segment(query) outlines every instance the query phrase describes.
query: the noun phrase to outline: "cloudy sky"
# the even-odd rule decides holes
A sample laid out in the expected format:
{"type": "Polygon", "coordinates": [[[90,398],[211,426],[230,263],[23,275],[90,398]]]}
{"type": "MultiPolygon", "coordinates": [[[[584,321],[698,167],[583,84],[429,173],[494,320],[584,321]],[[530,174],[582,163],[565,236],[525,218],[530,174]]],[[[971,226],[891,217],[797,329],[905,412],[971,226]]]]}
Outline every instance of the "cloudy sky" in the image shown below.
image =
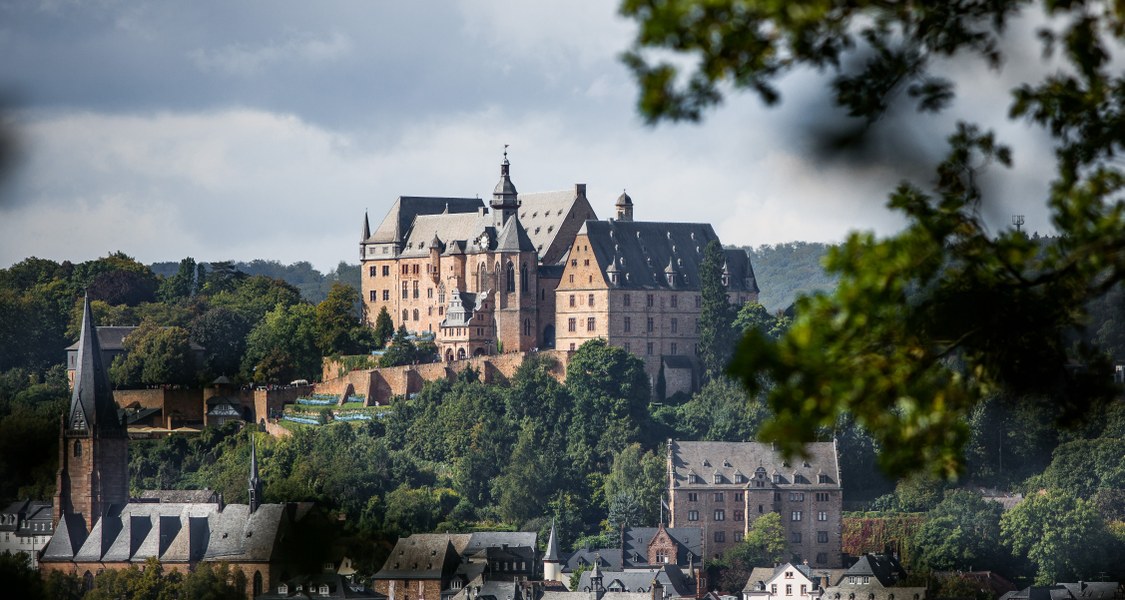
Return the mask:
{"type": "Polygon", "coordinates": [[[604,219],[623,188],[634,198],[637,219],[712,222],[725,243],[756,245],[797,240],[837,241],[854,228],[891,234],[902,222],[883,208],[886,193],[904,174],[879,159],[932,153],[957,117],[988,123],[1015,149],[1016,172],[1005,179],[984,211],[999,228],[1015,213],[1026,214],[1028,230],[1049,231],[1041,200],[1051,155],[1041,135],[1020,123],[1007,123],[1005,86],[1020,75],[1018,51],[1001,73],[952,64],[964,85],[950,115],[924,120],[891,117],[881,126],[901,132],[897,143],[863,158],[844,161],[818,158],[805,132],[828,114],[816,73],[796,73],[783,81],[783,105],[769,109],[749,95],[733,96],[701,125],[645,126],[635,112],[636,89],[617,57],[632,41],[634,28],[605,0],[394,2],[0,0],[0,98],[19,143],[17,166],[0,189],[0,268],[30,256],[80,261],[120,250],[145,262],[180,259],[309,261],[322,270],[358,260],[358,243],[365,209],[377,223],[398,195],[488,196],[496,182],[503,144],[510,144],[513,180],[522,192],[558,190],[585,182],[594,208],[604,219]]]}

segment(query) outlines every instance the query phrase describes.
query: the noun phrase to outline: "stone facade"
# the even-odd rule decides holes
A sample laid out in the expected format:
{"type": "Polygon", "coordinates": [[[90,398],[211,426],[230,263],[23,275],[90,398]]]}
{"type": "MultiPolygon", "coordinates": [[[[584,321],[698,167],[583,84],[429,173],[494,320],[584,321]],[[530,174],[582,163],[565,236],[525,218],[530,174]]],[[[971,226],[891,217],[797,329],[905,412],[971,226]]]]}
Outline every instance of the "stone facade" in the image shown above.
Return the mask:
{"type": "MultiPolygon", "coordinates": [[[[556,295],[556,328],[559,348],[574,350],[590,339],[603,338],[641,358],[654,389],[666,360],[671,359],[673,368],[688,365],[689,373],[697,363],[699,335],[698,322],[702,301],[697,273],[704,246],[717,237],[709,224],[637,222],[630,221],[588,221],[572,243],[556,295]]],[[[728,300],[739,305],[757,300],[758,288],[746,252],[726,251],[728,300]]],[[[677,373],[671,387],[666,386],[666,394],[694,389],[697,382],[692,376],[685,383],[682,373],[677,373]]]]}
{"type": "Polygon", "coordinates": [[[842,492],[835,441],[808,444],[809,458],[784,459],[770,445],[754,442],[679,442],[670,440],[668,444],[668,484],[673,526],[700,527],[704,529],[705,556],[716,557],[742,540],[754,520],[770,512],[779,513],[785,531],[787,553],[796,565],[806,560],[814,568],[834,568],[842,565],[842,492]]]}

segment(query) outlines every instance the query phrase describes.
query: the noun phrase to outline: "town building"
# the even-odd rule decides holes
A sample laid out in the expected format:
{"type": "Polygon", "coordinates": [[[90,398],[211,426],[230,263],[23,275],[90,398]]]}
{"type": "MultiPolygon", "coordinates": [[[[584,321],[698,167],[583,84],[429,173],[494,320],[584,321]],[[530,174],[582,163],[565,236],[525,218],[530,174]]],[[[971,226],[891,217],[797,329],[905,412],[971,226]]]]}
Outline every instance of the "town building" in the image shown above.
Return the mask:
{"type": "Polygon", "coordinates": [[[32,568],[38,569],[38,553],[48,542],[53,532],[52,511],[52,503],[33,500],[23,500],[12,503],[0,513],[0,554],[7,552],[26,555],[32,568]]]}
{"type": "MultiPolygon", "coordinates": [[[[654,384],[662,371],[668,394],[698,387],[698,320],[701,304],[698,270],[707,243],[719,240],[710,224],[634,221],[634,201],[624,192],[615,203],[615,219],[598,221],[582,183],[568,191],[519,195],[512,180],[506,152],[489,206],[479,198],[401,196],[373,231],[365,214],[360,249],[364,307],[370,324],[384,308],[396,325],[404,325],[409,332],[432,332],[442,360],[450,361],[500,352],[555,348],[572,351],[589,339],[601,338],[642,358],[654,384]]],[[[758,287],[746,252],[725,249],[722,277],[731,303],[757,300],[758,287]]]]}
{"type": "Polygon", "coordinates": [[[907,574],[896,557],[890,554],[865,554],[846,570],[834,586],[828,587],[825,591],[825,600],[925,600],[928,590],[923,586],[903,586],[902,582],[906,579],[907,574]]]}
{"type": "Polygon", "coordinates": [[[620,546],[612,548],[579,548],[562,561],[560,577],[557,581],[568,582],[571,573],[596,566],[612,571],[658,569],[669,564],[691,569],[703,561],[703,530],[699,527],[686,527],[666,528],[662,522],[658,527],[629,527],[620,529],[620,546]]]}
{"type": "Polygon", "coordinates": [[[373,578],[373,589],[391,600],[448,600],[456,596],[482,599],[493,589],[515,590],[522,584],[540,577],[535,533],[523,532],[478,532],[470,534],[416,534],[399,539],[381,568],[373,578]]]}
{"type": "Polygon", "coordinates": [[[40,556],[40,569],[77,575],[89,590],[97,573],[107,569],[124,569],[152,558],[158,559],[165,570],[186,572],[202,561],[225,562],[245,573],[249,598],[275,587],[283,578],[296,550],[281,543],[291,529],[312,507],[308,504],[264,504],[256,454],[252,445],[248,482],[248,504],[224,504],[214,492],[157,492],[133,501],[128,496],[128,438],[106,375],[88,299],[84,303],[82,324],[75,363],[75,379],[68,413],[60,427],[60,457],[53,517],[54,532],[40,556]]]}
{"type": "Polygon", "coordinates": [[[787,562],[775,567],[760,567],[753,569],[745,587],[742,591],[743,600],[818,600],[825,594],[825,584],[821,578],[813,573],[812,569],[806,564],[796,564],[787,562]]]}
{"type": "Polygon", "coordinates": [[[704,555],[715,558],[742,540],[753,521],[771,512],[780,514],[791,562],[799,564],[807,560],[814,569],[842,567],[842,490],[836,442],[818,442],[805,445],[806,457],[785,458],[769,444],[754,442],[698,442],[669,440],[667,449],[668,491],[672,527],[702,527],[704,555]]]}
{"type": "MultiPolygon", "coordinates": [[[[559,348],[574,350],[588,340],[601,338],[642,358],[653,385],[663,371],[667,396],[679,391],[690,392],[698,387],[699,317],[702,305],[699,272],[706,245],[719,239],[710,224],[693,223],[641,222],[631,220],[632,200],[623,194],[630,207],[627,220],[587,221],[579,231],[571,247],[556,294],[556,326],[559,348]]],[[[758,299],[758,287],[748,256],[743,250],[724,250],[722,280],[730,302],[740,305],[758,299]]]]}

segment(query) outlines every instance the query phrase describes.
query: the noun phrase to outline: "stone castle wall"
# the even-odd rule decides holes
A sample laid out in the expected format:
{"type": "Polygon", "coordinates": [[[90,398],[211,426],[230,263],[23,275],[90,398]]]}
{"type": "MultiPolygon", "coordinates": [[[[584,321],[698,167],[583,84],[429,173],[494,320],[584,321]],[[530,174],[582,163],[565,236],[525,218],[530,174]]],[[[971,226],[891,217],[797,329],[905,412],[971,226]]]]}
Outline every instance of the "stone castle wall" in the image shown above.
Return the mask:
{"type": "MultiPolygon", "coordinates": [[[[364,395],[368,406],[389,404],[392,398],[419,392],[426,382],[455,378],[460,372],[470,367],[478,371],[482,382],[490,384],[503,383],[512,378],[530,352],[511,352],[497,355],[477,357],[453,362],[420,364],[352,371],[342,376],[335,377],[314,385],[316,393],[341,395],[350,384],[356,393],[364,395]]],[[[552,350],[537,353],[554,358],[558,365],[552,374],[558,380],[563,381],[571,352],[552,350]]],[[[323,373],[338,373],[340,363],[331,359],[325,359],[323,373]]]]}

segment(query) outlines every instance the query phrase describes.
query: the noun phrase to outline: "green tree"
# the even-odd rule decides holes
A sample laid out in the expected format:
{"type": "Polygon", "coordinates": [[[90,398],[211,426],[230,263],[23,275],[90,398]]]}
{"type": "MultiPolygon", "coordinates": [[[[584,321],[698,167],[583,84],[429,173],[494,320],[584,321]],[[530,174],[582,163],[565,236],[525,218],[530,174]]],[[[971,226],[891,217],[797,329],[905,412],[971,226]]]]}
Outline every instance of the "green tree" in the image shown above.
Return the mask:
{"type": "Polygon", "coordinates": [[[701,298],[701,306],[699,320],[699,356],[707,377],[714,377],[724,372],[731,355],[733,347],[731,334],[734,320],[734,307],[730,304],[725,286],[722,279],[725,258],[722,247],[716,239],[705,245],[703,259],[700,264],[698,273],[701,298]]]}
{"type": "Polygon", "coordinates": [[[614,455],[612,465],[604,480],[603,487],[608,509],[610,523],[614,525],[641,526],[657,522],[660,515],[660,504],[666,484],[666,464],[664,458],[654,452],[646,451],[637,443],[631,443],[614,455]]]}
{"type": "Polygon", "coordinates": [[[363,322],[361,316],[362,301],[359,292],[354,288],[346,284],[338,282],[332,284],[327,296],[316,308],[318,343],[323,355],[342,354],[356,354],[369,352],[375,345],[374,334],[363,322]]]}
{"type": "Polygon", "coordinates": [[[208,310],[193,320],[190,326],[191,340],[204,348],[204,365],[210,375],[235,375],[239,372],[240,362],[245,353],[247,337],[251,330],[251,324],[244,315],[228,307],[218,306],[208,310]]]}
{"type": "Polygon", "coordinates": [[[374,329],[375,343],[376,347],[383,348],[393,335],[395,330],[390,315],[385,306],[382,306],[376,318],[374,329]]]}
{"type": "Polygon", "coordinates": [[[194,280],[196,273],[196,264],[193,258],[188,257],[181,260],[176,274],[161,281],[159,285],[158,296],[163,302],[175,302],[189,297],[195,292],[194,280]]]}
{"type": "Polygon", "coordinates": [[[748,397],[745,389],[736,382],[721,376],[709,380],[689,401],[678,407],[679,420],[677,424],[679,431],[685,439],[724,441],[746,441],[754,438],[761,424],[768,415],[767,409],[759,399],[748,397]]]}
{"type": "Polygon", "coordinates": [[[995,550],[1000,546],[1000,519],[1003,511],[999,503],[986,501],[977,494],[966,490],[954,490],[946,493],[944,499],[929,513],[928,518],[915,535],[914,547],[918,549],[917,560],[932,570],[965,570],[995,568],[999,558],[995,550]]]}
{"type": "Polygon", "coordinates": [[[1029,497],[1002,515],[1000,522],[1001,539],[1015,556],[1025,556],[1037,566],[1035,581],[1037,585],[1045,585],[1060,581],[1073,581],[1092,578],[1104,567],[1103,560],[1105,556],[1101,549],[1110,543],[1104,523],[1092,503],[1057,490],[1049,490],[1029,497]]]}
{"type": "Polygon", "coordinates": [[[25,553],[15,553],[5,550],[0,556],[0,581],[4,581],[5,594],[15,598],[26,598],[30,599],[45,598],[43,581],[36,570],[31,567],[30,556],[25,553]]]}
{"type": "Polygon", "coordinates": [[[649,383],[640,359],[618,347],[611,346],[603,339],[595,339],[585,343],[575,352],[567,366],[566,385],[574,400],[572,411],[568,453],[580,472],[590,472],[598,462],[605,464],[617,452],[639,437],[648,415],[649,383]]]}
{"type": "Polygon", "coordinates": [[[382,367],[389,367],[410,364],[416,361],[417,349],[413,341],[409,339],[409,335],[404,325],[400,325],[384,353],[380,358],[379,365],[382,367]]]}
{"type": "MultiPolygon", "coordinates": [[[[623,0],[621,12],[639,23],[634,47],[624,58],[640,84],[639,110],[649,121],[698,119],[728,91],[750,90],[769,104],[781,98],[774,81],[794,69],[810,67],[833,73],[828,88],[846,134],[834,140],[820,138],[823,147],[858,153],[861,144],[896,143],[904,127],[882,127],[881,116],[909,101],[921,111],[938,111],[954,99],[954,82],[930,73],[931,65],[952,57],[1000,66],[1004,47],[1022,47],[1021,32],[1043,45],[1050,69],[1019,65],[1031,78],[1013,88],[1009,115],[1043,126],[1052,139],[1057,161],[1045,200],[1059,238],[1043,245],[1017,231],[994,233],[985,221],[990,199],[980,186],[986,167],[1011,163],[1012,153],[988,131],[962,122],[949,137],[950,152],[928,179],[931,192],[905,181],[890,196],[889,207],[905,217],[906,227],[886,240],[858,232],[828,255],[827,269],[841,278],[834,293],[799,299],[795,320],[787,335],[776,342],[752,331],[739,346],[733,368],[753,390],[772,382],[769,402],[774,414],[761,436],[790,454],[848,412],[881,444],[881,466],[893,473],[922,469],[952,477],[962,470],[968,430],[964,420],[983,396],[998,389],[1010,389],[1018,399],[1033,393],[1050,393],[1062,408],[1060,423],[1070,423],[1107,395],[1106,364],[1097,350],[1069,343],[1084,327],[1087,303],[1125,279],[1125,214],[1118,199],[1125,182],[1119,156],[1125,148],[1124,77],[1109,61],[1122,50],[1124,13],[1083,2],[1042,2],[1049,24],[1036,30],[1005,27],[1029,3],[1012,0],[952,6],[946,3],[767,3],[754,0],[623,0]],[[689,59],[678,63],[653,56],[667,50],[689,59]]],[[[901,165],[908,179],[923,164],[901,165]]]]}
{"type": "Polygon", "coordinates": [[[179,327],[159,327],[150,322],[146,322],[125,337],[123,343],[125,354],[114,359],[109,373],[116,386],[127,387],[166,384],[186,384],[195,381],[195,365],[188,331],[179,327]]]}
{"type": "Polygon", "coordinates": [[[709,565],[720,590],[731,592],[736,592],[745,586],[753,568],[761,566],[773,566],[782,560],[786,546],[784,536],[785,532],[779,513],[771,512],[754,520],[743,540],[726,551],[718,561],[712,561],[709,565]]]}
{"type": "Polygon", "coordinates": [[[247,339],[246,353],[242,361],[242,375],[245,380],[264,382],[287,382],[293,379],[318,379],[321,357],[316,342],[316,323],[315,310],[311,305],[302,303],[289,306],[281,304],[265,315],[264,319],[252,330],[247,339]]]}
{"type": "Polygon", "coordinates": [[[783,312],[773,316],[763,305],[756,302],[747,302],[738,311],[734,320],[734,330],[740,335],[751,329],[755,329],[762,334],[774,339],[781,337],[787,329],[791,320],[783,312]]]}

